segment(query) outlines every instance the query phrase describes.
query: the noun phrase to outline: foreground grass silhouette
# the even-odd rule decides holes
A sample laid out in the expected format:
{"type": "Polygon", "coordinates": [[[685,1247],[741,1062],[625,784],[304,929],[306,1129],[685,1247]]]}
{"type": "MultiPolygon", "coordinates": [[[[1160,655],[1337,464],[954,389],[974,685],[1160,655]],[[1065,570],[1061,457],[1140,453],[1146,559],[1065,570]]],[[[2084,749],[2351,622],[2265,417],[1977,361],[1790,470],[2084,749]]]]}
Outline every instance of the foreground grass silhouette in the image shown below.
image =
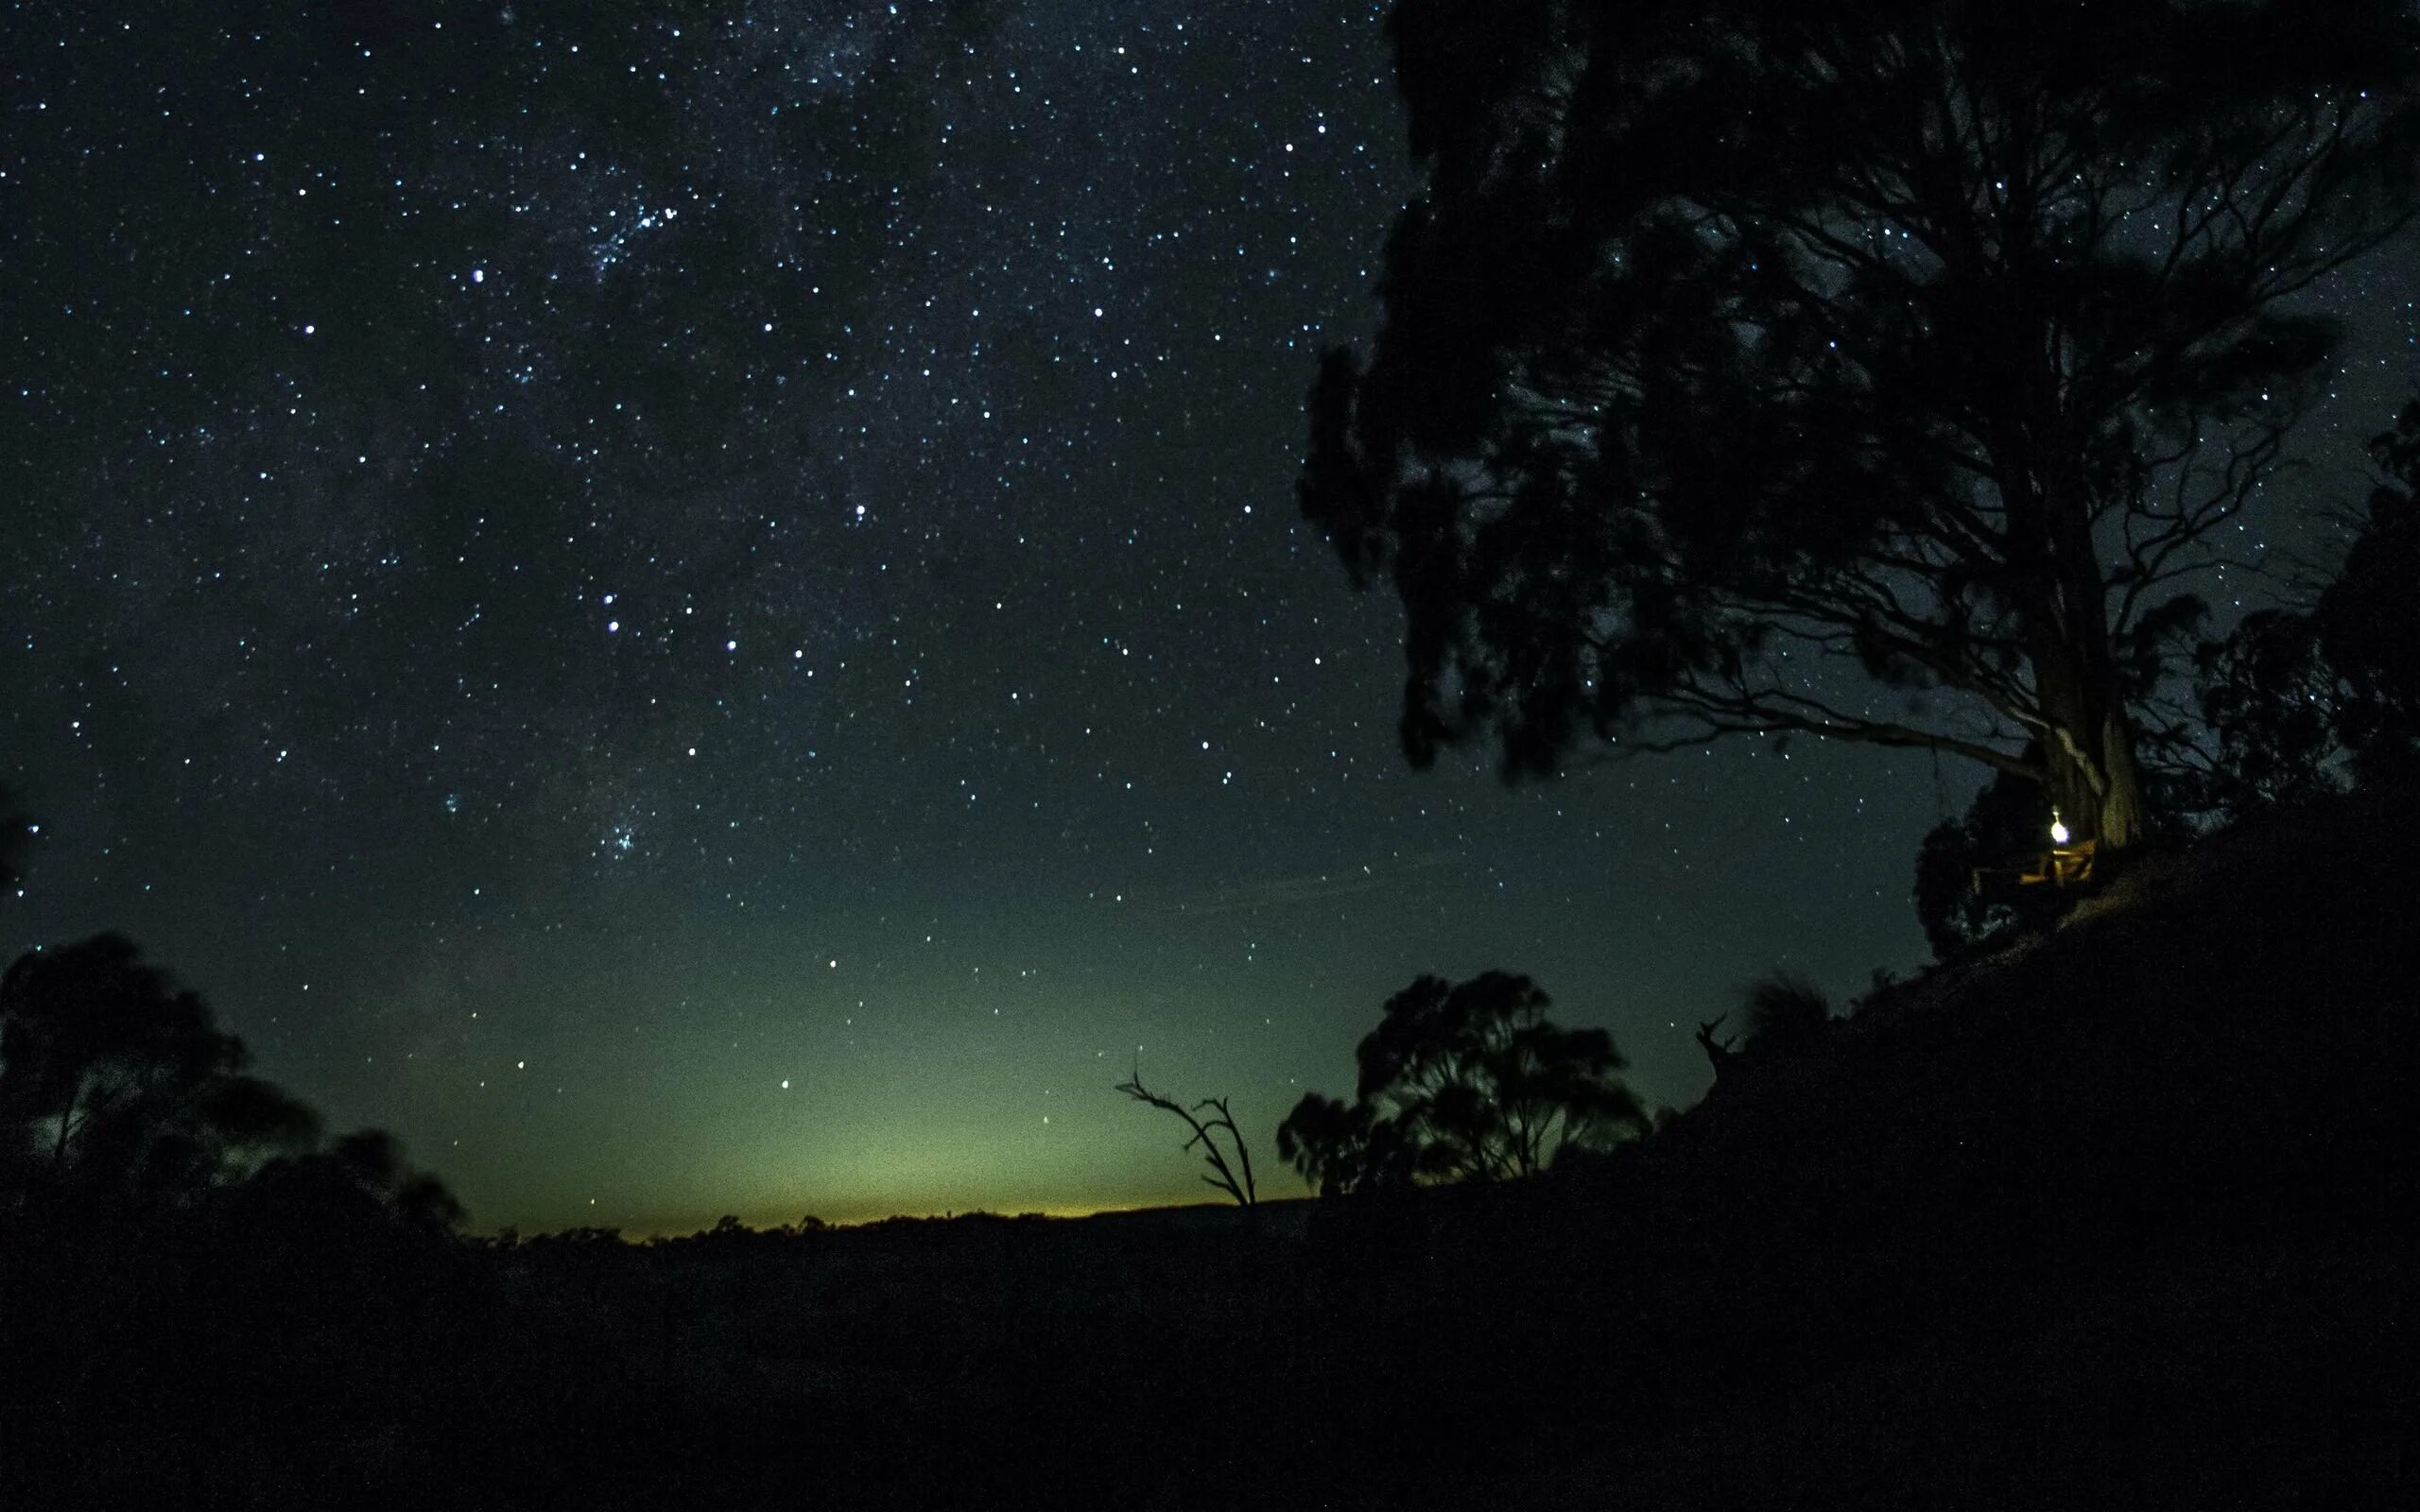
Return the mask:
{"type": "Polygon", "coordinates": [[[976,1217],[773,1235],[734,1229],[643,1246],[591,1233],[499,1246],[394,1244],[297,1213],[132,1233],[43,1232],[0,1265],[1,1500],[13,1504],[666,1505],[1642,1506],[2398,1506],[2410,1490],[2410,1248],[2399,1233],[2412,1190],[2414,824],[2399,795],[2341,799],[2145,860],[2052,932],[2001,942],[1877,995],[1789,1047],[1735,1058],[1705,1101],[1631,1149],[1531,1182],[1311,1205],[1059,1220],[976,1217]]]}

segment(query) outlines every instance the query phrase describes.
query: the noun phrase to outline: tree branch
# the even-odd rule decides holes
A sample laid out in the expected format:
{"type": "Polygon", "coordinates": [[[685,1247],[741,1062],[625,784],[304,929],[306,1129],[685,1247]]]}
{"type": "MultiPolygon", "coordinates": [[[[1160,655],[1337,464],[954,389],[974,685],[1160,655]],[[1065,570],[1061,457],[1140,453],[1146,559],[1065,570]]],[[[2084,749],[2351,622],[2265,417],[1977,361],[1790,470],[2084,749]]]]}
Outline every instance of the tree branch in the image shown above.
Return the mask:
{"type": "Polygon", "coordinates": [[[1114,1088],[1135,1100],[1175,1115],[1184,1122],[1193,1133],[1183,1148],[1189,1151],[1199,1144],[1215,1174],[1201,1176],[1202,1181],[1227,1193],[1240,1206],[1250,1208],[1257,1202],[1248,1148],[1228,1109],[1226,1098],[1205,1098],[1191,1110],[1177,1102],[1149,1091],[1139,1079],[1139,1059],[1131,1077],[1114,1088]],[[1240,1180],[1233,1170],[1213,1133],[1222,1128],[1232,1141],[1243,1170],[1240,1180]],[[1206,1125],[1195,1115],[1202,1108],[1214,1108],[1219,1116],[1206,1125]]]}

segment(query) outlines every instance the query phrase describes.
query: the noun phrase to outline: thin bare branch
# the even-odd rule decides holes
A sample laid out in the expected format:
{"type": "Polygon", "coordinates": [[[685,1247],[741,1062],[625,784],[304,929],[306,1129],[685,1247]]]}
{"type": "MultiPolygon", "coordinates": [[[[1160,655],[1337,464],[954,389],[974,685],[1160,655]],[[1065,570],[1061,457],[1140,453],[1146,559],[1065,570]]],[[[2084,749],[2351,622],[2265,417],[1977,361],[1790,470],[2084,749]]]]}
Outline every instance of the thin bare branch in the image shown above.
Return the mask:
{"type": "Polygon", "coordinates": [[[1138,1059],[1129,1079],[1114,1088],[1133,1099],[1174,1115],[1184,1121],[1192,1133],[1183,1148],[1189,1151],[1199,1145],[1213,1173],[1200,1178],[1230,1195],[1240,1206],[1249,1208],[1257,1203],[1248,1147],[1233,1119],[1225,1098],[1205,1098],[1191,1110],[1178,1102],[1150,1091],[1140,1080],[1138,1059]],[[1213,1133],[1222,1129],[1231,1141],[1242,1171],[1239,1178],[1213,1133]],[[1196,1115],[1199,1109],[1215,1108],[1219,1116],[1205,1123],[1196,1115]]]}

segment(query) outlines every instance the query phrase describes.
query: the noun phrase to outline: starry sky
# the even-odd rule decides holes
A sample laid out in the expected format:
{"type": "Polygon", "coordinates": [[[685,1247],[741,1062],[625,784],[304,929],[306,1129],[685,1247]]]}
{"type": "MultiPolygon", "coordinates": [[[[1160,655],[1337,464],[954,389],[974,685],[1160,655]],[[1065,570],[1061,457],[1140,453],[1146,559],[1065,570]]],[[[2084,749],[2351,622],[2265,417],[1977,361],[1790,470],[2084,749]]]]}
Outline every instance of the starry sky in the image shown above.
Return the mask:
{"type": "MultiPolygon", "coordinates": [[[[270,1074],[348,1125],[390,1127],[491,1226],[661,1228],[961,1210],[1072,1211],[1205,1196],[1177,1125],[1112,1091],[1135,1064],[1160,1091],[1232,1095],[1271,1195],[1297,1192],[1268,1134],[1305,1089],[1350,1092],[1352,1045],[1416,973],[1530,972],[1568,1022],[1610,1027],[1649,1103],[1688,1103],[1706,1081],[1690,1032],[1766,969],[1794,969],[1843,996],[1926,955],[1906,895],[1915,842],[1979,781],[1954,762],[1801,744],[1597,765],[1549,786],[1500,787],[1483,753],[1414,774],[1396,747],[1400,612],[1383,593],[1357,597],[1291,498],[1317,350],[1368,335],[1381,238],[1416,185],[1375,5],[1337,0],[727,0],[715,4],[148,4],[10,6],[0,60],[0,775],[42,826],[0,929],[9,953],[117,928],[205,993],[270,1074]]],[[[2411,269],[2385,263],[2337,294],[2354,327],[2304,486],[2358,499],[2358,444],[2418,387],[2411,269]]]]}

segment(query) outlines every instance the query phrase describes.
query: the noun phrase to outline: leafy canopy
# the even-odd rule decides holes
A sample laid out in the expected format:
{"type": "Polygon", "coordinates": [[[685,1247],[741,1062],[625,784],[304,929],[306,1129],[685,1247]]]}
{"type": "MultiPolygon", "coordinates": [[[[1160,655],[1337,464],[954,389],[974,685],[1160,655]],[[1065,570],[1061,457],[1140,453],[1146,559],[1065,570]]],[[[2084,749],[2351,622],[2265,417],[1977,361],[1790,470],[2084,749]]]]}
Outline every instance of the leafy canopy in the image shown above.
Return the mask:
{"type": "Polygon", "coordinates": [[[1415,764],[1470,738],[1495,743],[1510,774],[1551,771],[1578,747],[1665,748],[1735,733],[1804,733],[1956,752],[2045,785],[2080,831],[2126,844],[2144,823],[2134,712],[2189,648],[2196,577],[2224,562],[2225,527],[2257,498],[2335,335],[2297,297],[2403,228],[2413,209],[2420,18],[2391,0],[2114,0],[2022,6],[1910,0],[1808,6],[1802,0],[1400,0],[1391,21],[1413,144],[1429,181],[1388,243],[1374,354],[1329,353],[1314,393],[1302,501],[1358,577],[1387,569],[1409,611],[1402,739],[1415,764]]]}
{"type": "Polygon", "coordinates": [[[1627,1065],[1603,1029],[1560,1027],[1547,1017],[1549,996],[1525,976],[1491,971],[1458,985],[1426,974],[1386,1003],[1379,1024],[1358,1043],[1357,1099],[1349,1106],[1316,1092],[1305,1094],[1277,1130],[1278,1150],[1318,1189],[1340,1194],[1432,1182],[1511,1179],[1537,1174],[1567,1147],[1602,1148],[1646,1127],[1643,1109],[1617,1074],[1627,1065]]]}
{"type": "Polygon", "coordinates": [[[248,1057],[240,1039],[219,1031],[200,995],[178,986],[122,936],[104,935],[78,944],[22,956],[0,979],[0,1171],[16,1177],[160,1196],[204,1187],[282,1150],[306,1147],[320,1133],[316,1115],[269,1083],[244,1074],[248,1057]]]}
{"type": "Polygon", "coordinates": [[[409,1168],[391,1136],[375,1129],[357,1130],[320,1149],[321,1121],[311,1108],[274,1084],[247,1073],[249,1057],[241,1039],[219,1029],[206,1001],[152,963],[124,936],[106,934],[76,944],[26,954],[0,975],[0,1212],[31,1200],[72,1197],[150,1209],[221,1197],[244,1211],[353,1211],[366,1221],[395,1219],[434,1231],[448,1231],[462,1220],[462,1209],[437,1177],[409,1168]]]}
{"type": "Polygon", "coordinates": [[[2340,572],[2307,609],[2269,608],[2247,616],[2224,638],[2199,647],[2195,721],[2179,721],[2166,735],[2177,747],[2177,807],[2226,818],[2296,802],[2358,782],[2410,782],[2420,770],[2420,402],[2405,406],[2394,429],[2372,438],[2370,452],[2382,475],[2367,500],[2340,572]]]}

